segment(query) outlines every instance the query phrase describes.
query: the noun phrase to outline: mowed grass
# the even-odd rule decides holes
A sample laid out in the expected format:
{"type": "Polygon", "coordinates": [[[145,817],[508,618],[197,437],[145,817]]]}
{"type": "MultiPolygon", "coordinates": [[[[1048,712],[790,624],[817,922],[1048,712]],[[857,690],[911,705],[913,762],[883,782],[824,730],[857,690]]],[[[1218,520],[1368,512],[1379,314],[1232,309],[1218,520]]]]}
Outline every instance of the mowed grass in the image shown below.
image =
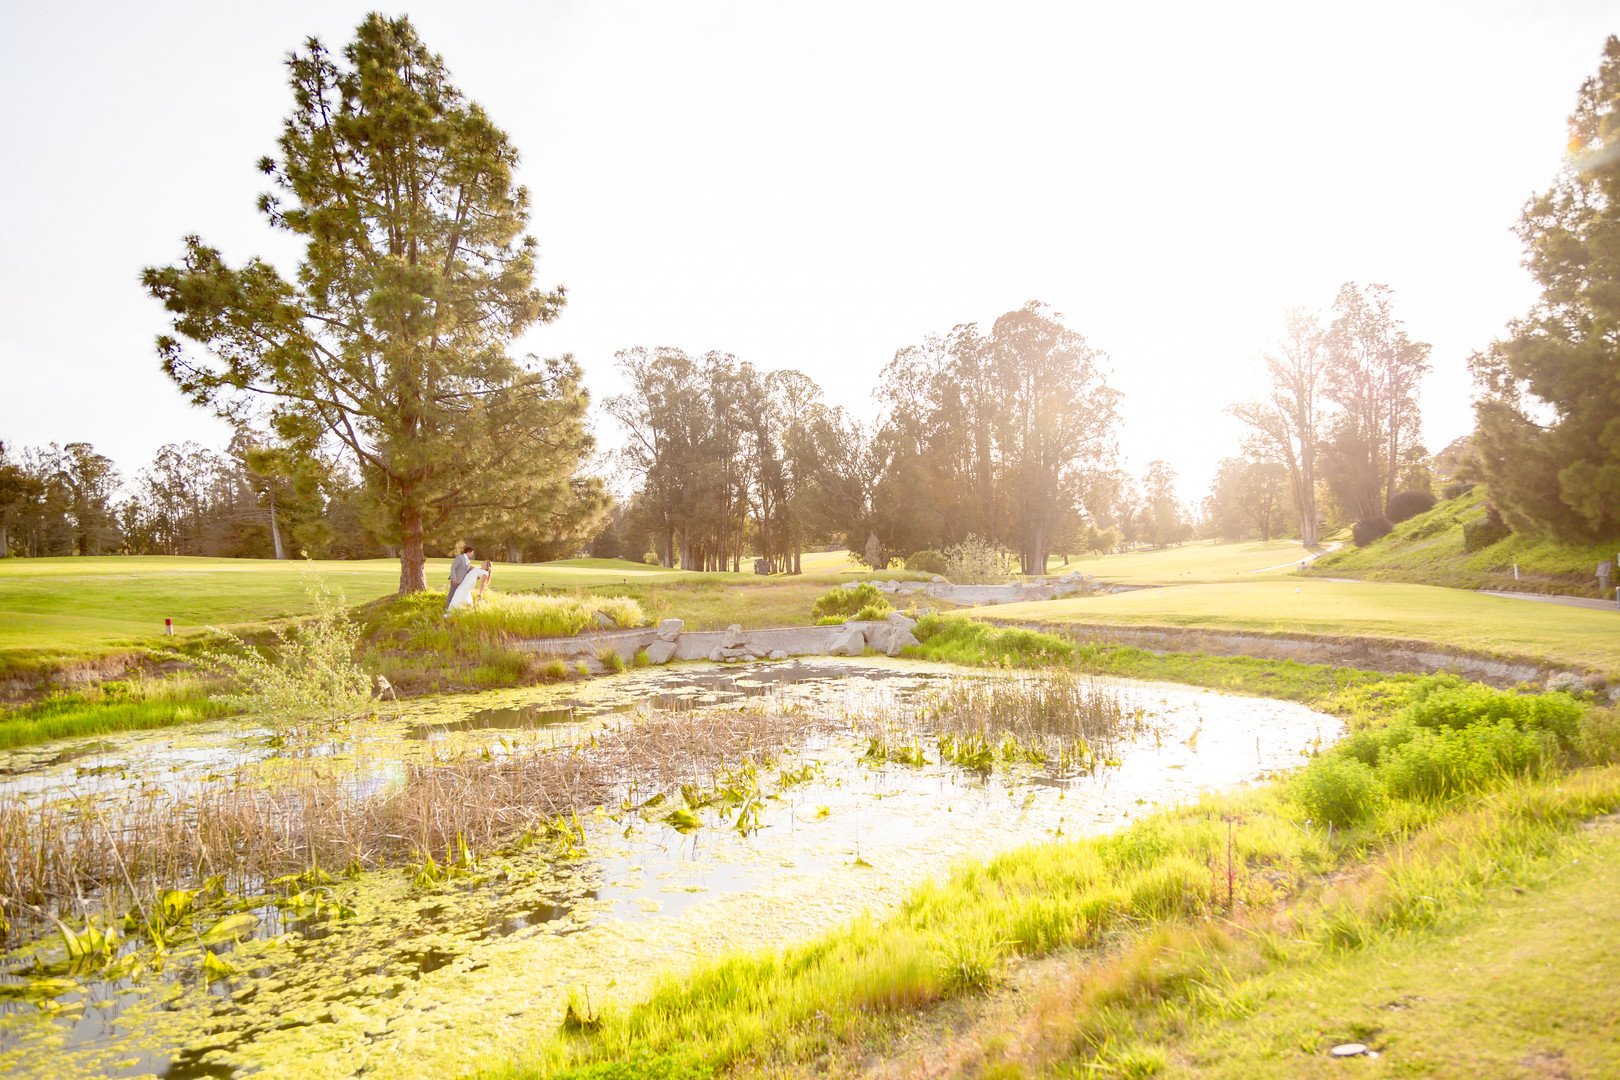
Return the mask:
{"type": "Polygon", "coordinates": [[[1391,583],[1336,582],[1291,577],[1258,579],[1241,584],[1205,584],[1146,590],[1103,596],[976,608],[964,613],[998,622],[1052,625],[1104,625],[1200,628],[1423,642],[1479,654],[1585,668],[1608,674],[1620,674],[1620,613],[1528,602],[1433,586],[1391,583]]]}
{"type": "Polygon", "coordinates": [[[1591,830],[1591,841],[1552,861],[1532,887],[1494,889],[1478,906],[1463,911],[1450,933],[1401,936],[1361,953],[1331,955],[1297,969],[1281,968],[1225,994],[1208,1019],[1166,1046],[1172,1064],[1195,1065],[1201,1075],[1243,1077],[1340,1076],[1350,1066],[1360,1075],[1605,1076],[1620,1070],[1620,936],[1611,931],[1620,919],[1620,827],[1608,822],[1591,830]],[[1346,1063],[1326,1055],[1332,1043],[1357,1040],[1379,1050],[1379,1058],[1346,1063]],[[1266,1003],[1246,1018],[1222,1021],[1220,1006],[1236,1005],[1239,998],[1266,1003]]]}
{"type": "MultiPolygon", "coordinates": [[[[309,611],[308,590],[317,584],[357,605],[397,590],[399,568],[397,560],[295,561],[117,556],[105,557],[0,560],[0,668],[50,664],[130,647],[161,645],[165,618],[173,618],[177,635],[210,628],[241,628],[309,611]]],[[[496,565],[492,585],[506,591],[586,587],[712,577],[617,560],[577,559],[544,564],[496,565]]],[[[426,575],[430,588],[444,589],[450,560],[431,559],[426,575]]]]}
{"type": "Polygon", "coordinates": [[[1124,584],[1178,584],[1231,581],[1251,577],[1263,572],[1285,574],[1310,553],[1296,541],[1273,540],[1240,542],[1198,541],[1161,549],[1140,550],[1118,554],[1071,557],[1066,565],[1060,557],[1049,561],[1048,574],[1062,574],[1077,571],[1108,581],[1124,584]]]}

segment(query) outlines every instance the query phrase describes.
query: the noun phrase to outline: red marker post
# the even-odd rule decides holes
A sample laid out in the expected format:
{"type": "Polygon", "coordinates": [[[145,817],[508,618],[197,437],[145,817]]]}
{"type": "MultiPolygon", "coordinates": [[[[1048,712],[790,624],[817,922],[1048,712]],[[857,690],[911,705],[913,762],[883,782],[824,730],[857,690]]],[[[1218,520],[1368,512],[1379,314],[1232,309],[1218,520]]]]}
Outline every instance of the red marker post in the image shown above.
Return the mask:
{"type": "Polygon", "coordinates": [[[166,636],[173,636],[174,632],[172,622],[172,618],[166,617],[165,620],[165,632],[166,636]]]}

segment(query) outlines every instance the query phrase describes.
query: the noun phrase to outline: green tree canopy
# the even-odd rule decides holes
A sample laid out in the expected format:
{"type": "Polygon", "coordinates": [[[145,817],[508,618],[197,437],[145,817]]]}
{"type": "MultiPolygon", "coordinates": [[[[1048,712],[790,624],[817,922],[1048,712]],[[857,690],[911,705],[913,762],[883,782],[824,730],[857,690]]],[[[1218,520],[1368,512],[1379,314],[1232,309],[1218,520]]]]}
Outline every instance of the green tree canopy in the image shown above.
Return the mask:
{"type": "Polygon", "coordinates": [[[1508,335],[1471,360],[1474,373],[1484,391],[1476,406],[1479,461],[1497,508],[1513,530],[1577,543],[1620,538],[1620,38],[1608,38],[1598,73],[1583,84],[1570,125],[1570,153],[1553,187],[1527,204],[1518,231],[1527,248],[1526,264],[1543,290],[1539,301],[1527,315],[1511,325],[1508,335]]]}
{"type": "Polygon", "coordinates": [[[530,199],[512,175],[519,156],[502,130],[450,83],[443,61],[422,43],[408,19],[368,15],[339,61],[313,38],[287,61],[294,104],[279,141],[279,157],[260,162],[276,189],[258,201],[271,226],[304,239],[304,255],[290,280],[262,258],[234,267],[196,236],[188,237],[180,264],[146,269],[142,283],[171,313],[174,333],[157,342],[164,369],[192,399],[239,423],[263,419],[283,444],[311,446],[329,440],[345,449],[359,469],[374,530],[401,550],[400,592],[424,588],[424,536],[444,537],[464,522],[486,528],[491,513],[524,516],[538,499],[551,507],[591,447],[577,365],[567,358],[539,364],[512,358],[511,342],[528,328],[556,317],[565,296],[535,286],[536,242],[526,234],[530,199]]]}

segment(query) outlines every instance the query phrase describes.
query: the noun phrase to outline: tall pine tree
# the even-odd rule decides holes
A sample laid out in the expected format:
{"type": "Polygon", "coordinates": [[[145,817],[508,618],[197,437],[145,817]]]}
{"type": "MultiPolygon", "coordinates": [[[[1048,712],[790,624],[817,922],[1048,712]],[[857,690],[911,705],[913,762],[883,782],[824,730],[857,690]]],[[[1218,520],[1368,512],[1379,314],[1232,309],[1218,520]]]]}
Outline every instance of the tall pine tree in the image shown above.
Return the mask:
{"type": "Polygon", "coordinates": [[[259,203],[271,225],[305,240],[304,257],[290,280],[262,258],[232,268],[218,250],[188,236],[180,264],[145,270],[142,283],[171,313],[175,335],[158,339],[164,369],[193,400],[239,422],[260,412],[283,444],[336,442],[357,464],[377,534],[400,548],[400,593],[424,589],[424,540],[500,514],[522,516],[538,501],[548,505],[591,448],[578,369],[570,358],[536,365],[513,359],[509,346],[525,329],[555,317],[563,303],[563,290],[545,292],[534,284],[536,244],[526,233],[530,202],[512,175],[519,156],[503,131],[451,84],[442,59],[428,50],[407,19],[368,15],[339,60],[313,39],[287,60],[294,103],[279,141],[280,157],[260,162],[276,189],[259,203]]]}
{"type": "Polygon", "coordinates": [[[1526,263],[1543,290],[1532,312],[1511,325],[1509,335],[1472,359],[1471,366],[1484,391],[1477,405],[1479,459],[1494,502],[1513,530],[1573,542],[1620,539],[1620,38],[1609,37],[1598,73],[1583,84],[1571,123],[1567,163],[1551,188],[1527,204],[1518,231],[1528,249],[1526,263]]]}

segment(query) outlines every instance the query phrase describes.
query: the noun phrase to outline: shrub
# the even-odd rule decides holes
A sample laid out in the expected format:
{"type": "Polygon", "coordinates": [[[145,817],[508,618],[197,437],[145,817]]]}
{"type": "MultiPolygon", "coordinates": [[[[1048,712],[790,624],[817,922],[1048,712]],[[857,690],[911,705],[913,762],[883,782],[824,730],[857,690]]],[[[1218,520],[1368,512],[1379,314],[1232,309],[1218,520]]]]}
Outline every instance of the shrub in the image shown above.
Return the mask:
{"type": "Polygon", "coordinates": [[[1620,708],[1590,708],[1581,719],[1574,741],[1576,752],[1586,761],[1597,765],[1620,764],[1620,708]]]}
{"type": "Polygon", "coordinates": [[[884,619],[892,608],[885,594],[870,582],[862,582],[852,588],[839,587],[830,590],[818,597],[812,607],[812,615],[819,620],[835,615],[841,621],[853,618],[859,613],[877,611],[876,619],[884,619]]]}
{"type": "Polygon", "coordinates": [[[1352,527],[1352,539],[1356,546],[1364,547],[1385,536],[1392,531],[1393,525],[1387,517],[1380,516],[1370,517],[1357,522],[1352,527]]]}
{"type": "Polygon", "coordinates": [[[947,576],[948,560],[944,553],[931,549],[923,549],[906,556],[904,562],[907,570],[936,575],[947,576]]]}
{"type": "Polygon", "coordinates": [[[1385,751],[1378,771],[1390,793],[1403,798],[1436,799],[1476,791],[1498,784],[1505,778],[1539,772],[1548,757],[1548,738],[1539,732],[1521,730],[1508,720],[1495,724],[1475,724],[1462,729],[1419,729],[1411,740],[1385,751]]]}
{"type": "Polygon", "coordinates": [[[1561,746],[1572,746],[1581,723],[1583,708],[1575,698],[1564,692],[1525,694],[1493,689],[1479,684],[1458,682],[1418,687],[1414,693],[1414,699],[1404,712],[1403,719],[1420,728],[1461,730],[1475,724],[1492,725],[1507,723],[1520,730],[1544,732],[1553,736],[1561,746]]]}
{"type": "Polygon", "coordinates": [[[1443,498],[1449,501],[1457,498],[1473,490],[1475,484],[1465,481],[1455,481],[1446,485],[1442,492],[1443,498]]]}
{"type": "Polygon", "coordinates": [[[1373,768],[1351,755],[1329,754],[1317,758],[1294,779],[1292,795],[1313,822],[1345,827],[1353,825],[1371,816],[1384,801],[1384,791],[1373,768]]]}
{"type": "Polygon", "coordinates": [[[993,542],[969,535],[965,540],[945,550],[946,567],[945,576],[957,584],[992,584],[1006,581],[1012,576],[1007,553],[993,542]]]}
{"type": "Polygon", "coordinates": [[[1508,538],[1511,532],[1494,506],[1490,506],[1482,519],[1465,523],[1463,527],[1465,552],[1477,552],[1508,538]]]}
{"type": "Polygon", "coordinates": [[[1393,523],[1399,523],[1432,509],[1438,502],[1432,493],[1419,490],[1408,490],[1397,493],[1391,497],[1388,507],[1388,518],[1393,523]]]}
{"type": "Polygon", "coordinates": [[[315,614],[295,624],[291,631],[274,627],[276,645],[270,657],[253,649],[230,633],[222,636],[236,647],[232,652],[207,651],[198,658],[202,667],[231,677],[241,689],[225,701],[262,718],[271,725],[296,730],[311,724],[329,725],[360,712],[369,707],[371,678],[355,660],[360,644],[360,629],[347,615],[340,600],[321,587],[307,592],[315,614]]]}
{"type": "Polygon", "coordinates": [[[646,551],[642,557],[642,562],[647,565],[660,565],[660,560],[656,552],[646,551]]]}
{"type": "Polygon", "coordinates": [[[1331,753],[1357,761],[1369,767],[1376,767],[1384,751],[1407,741],[1414,736],[1416,729],[1410,722],[1398,721],[1388,725],[1356,732],[1346,737],[1333,747],[1331,753]]]}

